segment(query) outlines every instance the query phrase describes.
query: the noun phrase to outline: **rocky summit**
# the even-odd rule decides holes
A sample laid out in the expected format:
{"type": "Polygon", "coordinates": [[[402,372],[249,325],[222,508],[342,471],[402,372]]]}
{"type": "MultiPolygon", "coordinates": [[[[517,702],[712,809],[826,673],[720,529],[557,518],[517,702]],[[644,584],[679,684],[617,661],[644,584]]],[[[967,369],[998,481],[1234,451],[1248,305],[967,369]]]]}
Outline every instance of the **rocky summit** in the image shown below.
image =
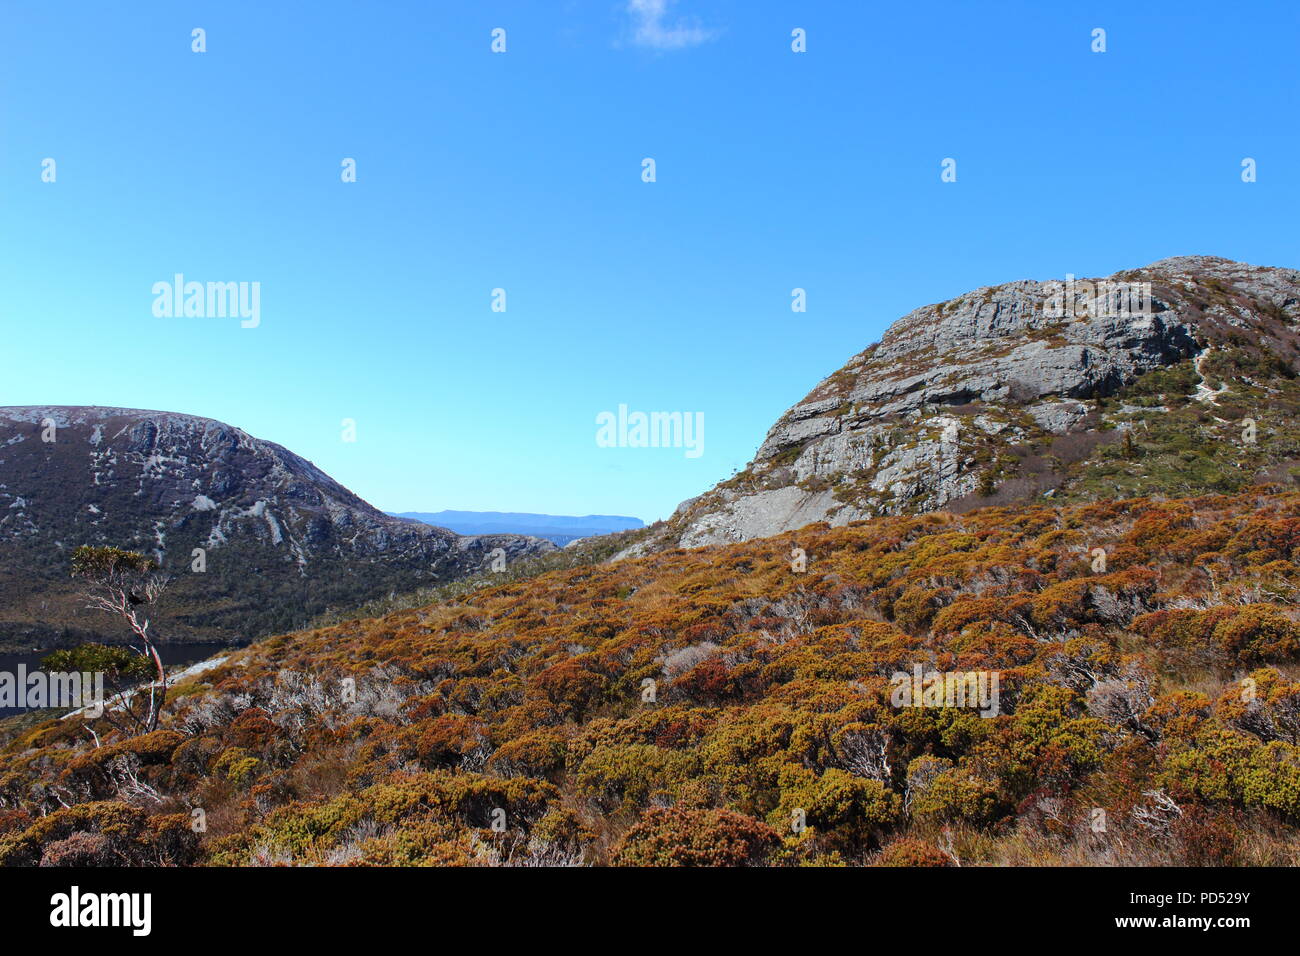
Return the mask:
{"type": "Polygon", "coordinates": [[[324,611],[483,572],[497,556],[506,562],[555,550],[550,542],[522,535],[460,536],[448,530],[385,515],[293,452],[216,420],[167,412],[95,407],[0,407],[0,645],[27,647],[114,636],[112,622],[85,609],[68,577],[69,554],[79,545],[114,545],[153,556],[174,581],[153,615],[154,636],[161,640],[244,640],[305,624],[324,611]]]}
{"type": "Polygon", "coordinates": [[[1102,279],[1027,280],[981,288],[946,302],[923,306],[894,323],[882,337],[821,382],[773,425],[746,470],[682,505],[667,522],[628,554],[759,538],[821,522],[837,525],[881,515],[964,509],[1033,498],[1089,500],[1120,495],[1174,496],[1233,490],[1262,481],[1289,481],[1300,454],[1295,422],[1300,400],[1295,381],[1300,359],[1300,271],[1257,267],[1214,257],[1194,256],[1168,259],[1102,279]]]}

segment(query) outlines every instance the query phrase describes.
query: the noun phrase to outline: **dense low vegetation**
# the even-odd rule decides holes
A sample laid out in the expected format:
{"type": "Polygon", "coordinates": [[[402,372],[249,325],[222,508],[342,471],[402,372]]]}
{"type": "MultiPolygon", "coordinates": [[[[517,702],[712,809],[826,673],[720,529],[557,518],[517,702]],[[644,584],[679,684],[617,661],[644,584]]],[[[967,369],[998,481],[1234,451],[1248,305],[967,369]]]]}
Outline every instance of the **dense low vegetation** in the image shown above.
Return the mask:
{"type": "Polygon", "coordinates": [[[81,717],[14,728],[0,756],[0,864],[623,864],[634,865],[1300,864],[1300,566],[1300,494],[1269,487],[1195,499],[1020,506],[878,519],[835,530],[824,526],[750,543],[556,570],[389,614],[271,638],[172,688],[159,730],[132,738],[81,717]],[[999,713],[985,717],[971,707],[895,707],[889,678],[915,668],[999,674],[999,713]]]}

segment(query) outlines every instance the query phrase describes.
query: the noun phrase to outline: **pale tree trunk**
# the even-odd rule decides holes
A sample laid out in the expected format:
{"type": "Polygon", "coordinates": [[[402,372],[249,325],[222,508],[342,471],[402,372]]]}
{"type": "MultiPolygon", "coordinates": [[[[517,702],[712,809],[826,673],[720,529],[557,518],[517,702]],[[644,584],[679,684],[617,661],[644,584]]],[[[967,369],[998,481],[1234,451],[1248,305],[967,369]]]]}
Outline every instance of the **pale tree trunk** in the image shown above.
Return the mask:
{"type": "Polygon", "coordinates": [[[131,586],[119,580],[103,583],[109,594],[87,594],[91,607],[100,609],[121,617],[142,645],[141,651],[154,662],[156,677],[149,685],[149,706],[147,715],[143,723],[146,733],[157,728],[165,702],[167,686],[166,674],[156,647],[148,635],[149,623],[147,618],[142,620],[131,599],[135,596],[135,603],[147,605],[152,603],[165,588],[167,583],[163,578],[155,577],[139,584],[144,597],[136,596],[131,586]]]}

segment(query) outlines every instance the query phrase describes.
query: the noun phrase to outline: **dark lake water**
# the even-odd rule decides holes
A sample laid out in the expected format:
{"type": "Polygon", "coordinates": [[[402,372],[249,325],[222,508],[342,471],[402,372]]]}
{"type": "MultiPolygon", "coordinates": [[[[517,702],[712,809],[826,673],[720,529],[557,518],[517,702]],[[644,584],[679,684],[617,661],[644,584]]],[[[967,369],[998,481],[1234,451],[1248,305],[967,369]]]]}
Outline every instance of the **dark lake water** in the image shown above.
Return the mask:
{"type": "MultiPolygon", "coordinates": [[[[231,645],[220,643],[192,643],[188,644],[157,644],[160,659],[167,669],[181,667],[207,659],[222,652],[234,649],[231,645]]],[[[41,669],[41,661],[51,650],[30,652],[12,653],[0,653],[0,672],[16,675],[19,664],[25,665],[27,674],[41,669]]],[[[0,719],[26,712],[28,707],[0,707],[0,719]]]]}

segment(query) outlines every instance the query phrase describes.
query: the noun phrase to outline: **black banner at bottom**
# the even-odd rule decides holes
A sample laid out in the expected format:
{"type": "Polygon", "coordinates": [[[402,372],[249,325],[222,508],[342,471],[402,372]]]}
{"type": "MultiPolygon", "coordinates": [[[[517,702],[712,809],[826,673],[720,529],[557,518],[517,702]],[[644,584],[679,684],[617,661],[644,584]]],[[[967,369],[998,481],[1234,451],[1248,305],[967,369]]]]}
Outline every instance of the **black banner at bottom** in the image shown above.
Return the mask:
{"type": "Polygon", "coordinates": [[[592,939],[643,938],[646,943],[715,937],[732,943],[790,933],[801,936],[831,924],[886,930],[891,923],[904,935],[984,932],[1001,937],[1043,929],[1075,939],[1165,936],[1172,941],[1193,933],[1230,944],[1236,934],[1262,929],[1276,933],[1293,919],[1289,871],[1185,869],[662,869],[343,869],[62,869],[0,870],[0,917],[6,930],[80,943],[134,945],[189,943],[210,935],[276,942],[340,944],[352,938],[373,943],[395,929],[439,924],[462,935],[481,933],[498,943],[513,937],[528,943],[562,940],[586,929],[610,931],[592,939]]]}

